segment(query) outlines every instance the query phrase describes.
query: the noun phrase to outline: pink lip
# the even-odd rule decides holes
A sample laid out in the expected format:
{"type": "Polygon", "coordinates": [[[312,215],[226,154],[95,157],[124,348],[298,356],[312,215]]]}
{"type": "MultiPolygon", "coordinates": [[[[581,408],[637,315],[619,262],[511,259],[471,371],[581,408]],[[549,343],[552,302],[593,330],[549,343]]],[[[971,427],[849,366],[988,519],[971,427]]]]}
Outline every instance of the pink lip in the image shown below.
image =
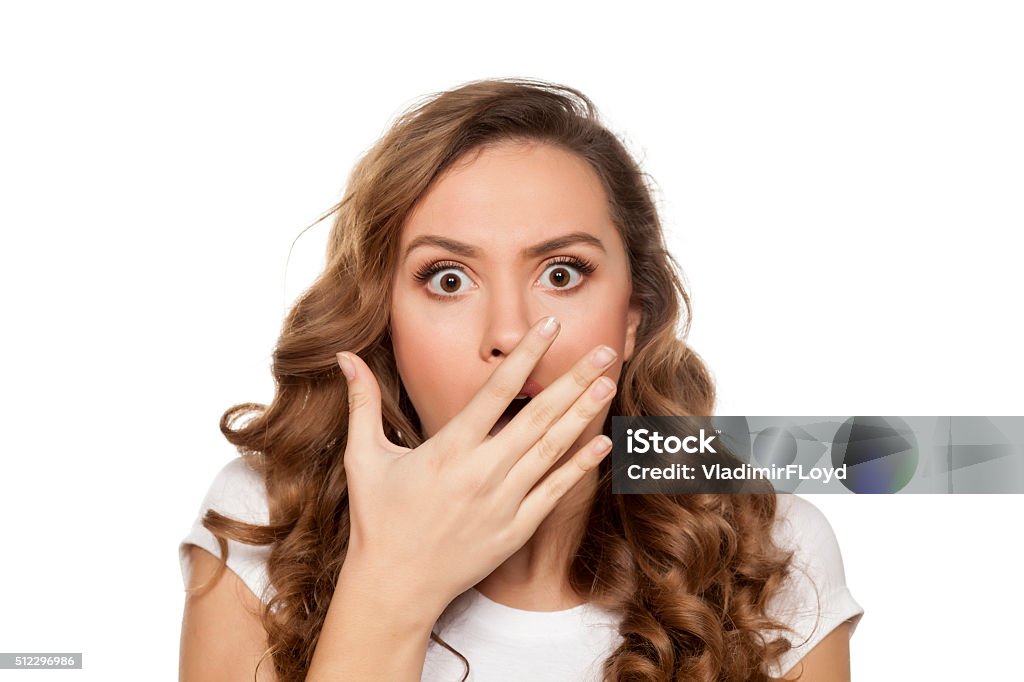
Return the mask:
{"type": "Polygon", "coordinates": [[[517,397],[524,396],[534,397],[543,390],[542,386],[532,379],[527,379],[517,397]]]}

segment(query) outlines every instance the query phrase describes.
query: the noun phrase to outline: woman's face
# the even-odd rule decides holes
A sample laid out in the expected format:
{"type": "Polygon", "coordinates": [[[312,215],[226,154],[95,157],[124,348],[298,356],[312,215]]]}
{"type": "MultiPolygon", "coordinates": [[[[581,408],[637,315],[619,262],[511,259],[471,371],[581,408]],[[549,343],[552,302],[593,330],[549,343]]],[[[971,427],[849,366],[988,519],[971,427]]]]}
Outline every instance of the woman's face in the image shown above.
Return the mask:
{"type": "MultiPolygon", "coordinates": [[[[430,437],[461,411],[530,328],[542,318],[553,314],[561,323],[561,331],[529,377],[544,389],[599,343],[613,347],[620,355],[605,374],[617,382],[623,362],[632,356],[640,309],[631,306],[631,287],[627,254],[609,213],[606,195],[599,178],[584,159],[551,145],[504,142],[469,154],[447,170],[421,198],[403,227],[392,289],[391,331],[398,372],[420,420],[425,437],[430,437]]],[[[586,427],[569,454],[600,432],[608,407],[586,427]]]]}

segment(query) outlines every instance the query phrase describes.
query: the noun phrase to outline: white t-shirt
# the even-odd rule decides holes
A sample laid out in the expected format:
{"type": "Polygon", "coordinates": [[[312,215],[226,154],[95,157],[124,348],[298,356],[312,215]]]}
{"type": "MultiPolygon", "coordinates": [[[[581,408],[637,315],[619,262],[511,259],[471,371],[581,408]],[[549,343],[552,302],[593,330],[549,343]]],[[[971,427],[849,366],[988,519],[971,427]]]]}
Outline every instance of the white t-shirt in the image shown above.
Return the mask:
{"type": "MultiPolygon", "coordinates": [[[[435,632],[470,661],[470,681],[519,680],[568,682],[600,680],[602,663],[618,644],[618,615],[588,604],[556,612],[525,611],[494,602],[473,588],[454,600],[438,620],[435,632]]],[[[813,504],[793,494],[779,494],[775,540],[781,547],[795,551],[791,578],[769,607],[770,615],[793,628],[799,634],[780,633],[795,645],[769,673],[778,676],[786,673],[841,622],[850,621],[851,637],[864,611],[846,588],[843,564],[836,538],[826,518],[813,504]]],[[[190,566],[187,544],[195,544],[220,557],[219,543],[200,521],[209,507],[230,517],[255,524],[269,523],[265,483],[240,457],[223,466],[204,499],[192,529],[179,546],[182,577],[187,585],[190,566]]],[[[227,564],[264,603],[274,595],[274,587],[268,584],[266,561],[270,547],[246,545],[230,540],[227,564]]],[[[422,681],[460,681],[465,667],[456,656],[430,640],[422,681]]]]}

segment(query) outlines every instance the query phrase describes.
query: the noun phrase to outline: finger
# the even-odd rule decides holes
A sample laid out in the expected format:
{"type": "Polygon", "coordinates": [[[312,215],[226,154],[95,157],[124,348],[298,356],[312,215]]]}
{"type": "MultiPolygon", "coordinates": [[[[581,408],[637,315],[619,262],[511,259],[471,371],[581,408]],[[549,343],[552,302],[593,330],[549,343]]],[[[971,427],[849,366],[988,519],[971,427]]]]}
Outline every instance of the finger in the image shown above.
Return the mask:
{"type": "MultiPolygon", "coordinates": [[[[495,438],[493,445],[498,446],[504,460],[501,465],[506,472],[513,467],[520,457],[546,434],[553,423],[561,417],[614,361],[617,355],[613,348],[603,345],[596,348],[575,363],[571,369],[535,396],[495,438]]],[[[566,449],[571,445],[571,441],[565,444],[566,449]]]]}
{"type": "Polygon", "coordinates": [[[380,388],[371,370],[355,353],[339,352],[335,355],[346,379],[348,394],[349,422],[348,427],[348,444],[380,444],[386,439],[383,430],[380,388]]]}
{"type": "Polygon", "coordinates": [[[526,530],[528,538],[550,513],[561,499],[590,471],[597,467],[600,462],[611,451],[611,441],[607,436],[599,435],[574,454],[572,458],[554,471],[527,494],[520,505],[513,522],[526,530]]]}
{"type": "Polygon", "coordinates": [[[443,430],[469,434],[475,443],[482,442],[501,415],[520,391],[539,359],[549,348],[559,329],[559,322],[550,315],[534,325],[506,358],[501,362],[488,379],[463,410],[450,421],[443,430]]]}
{"type": "Polygon", "coordinates": [[[516,499],[522,499],[527,493],[558,461],[569,449],[584,430],[599,416],[616,392],[616,385],[610,378],[602,376],[593,382],[587,391],[581,396],[576,401],[554,425],[543,434],[523,456],[512,461],[505,479],[517,495],[516,499]]]}

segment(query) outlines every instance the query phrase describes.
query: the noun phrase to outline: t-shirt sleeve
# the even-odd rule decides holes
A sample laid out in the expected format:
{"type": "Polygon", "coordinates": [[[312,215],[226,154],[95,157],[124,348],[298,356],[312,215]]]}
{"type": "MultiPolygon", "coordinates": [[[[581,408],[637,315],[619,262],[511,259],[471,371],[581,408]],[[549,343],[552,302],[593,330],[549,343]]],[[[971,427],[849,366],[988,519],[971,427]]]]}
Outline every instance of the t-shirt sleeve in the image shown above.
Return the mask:
{"type": "Polygon", "coordinates": [[[769,605],[769,613],[774,619],[791,627],[796,632],[780,632],[794,647],[780,658],[779,665],[770,672],[780,678],[794,668],[799,661],[839,625],[848,621],[851,638],[864,612],[847,587],[843,562],[835,534],[824,514],[810,502],[793,494],[778,494],[779,503],[774,538],[781,548],[793,551],[790,577],[769,605]]]}
{"type": "MultiPolygon", "coordinates": [[[[179,544],[179,557],[184,584],[187,588],[191,567],[189,545],[193,544],[207,550],[216,557],[221,557],[220,547],[216,536],[202,525],[202,519],[208,509],[213,509],[228,517],[244,522],[262,525],[270,523],[265,483],[260,474],[250,468],[243,458],[238,457],[225,465],[216,476],[200,506],[198,514],[189,532],[179,544]]],[[[259,599],[265,602],[274,595],[268,585],[266,562],[271,545],[249,545],[229,539],[227,565],[259,599]]]]}

